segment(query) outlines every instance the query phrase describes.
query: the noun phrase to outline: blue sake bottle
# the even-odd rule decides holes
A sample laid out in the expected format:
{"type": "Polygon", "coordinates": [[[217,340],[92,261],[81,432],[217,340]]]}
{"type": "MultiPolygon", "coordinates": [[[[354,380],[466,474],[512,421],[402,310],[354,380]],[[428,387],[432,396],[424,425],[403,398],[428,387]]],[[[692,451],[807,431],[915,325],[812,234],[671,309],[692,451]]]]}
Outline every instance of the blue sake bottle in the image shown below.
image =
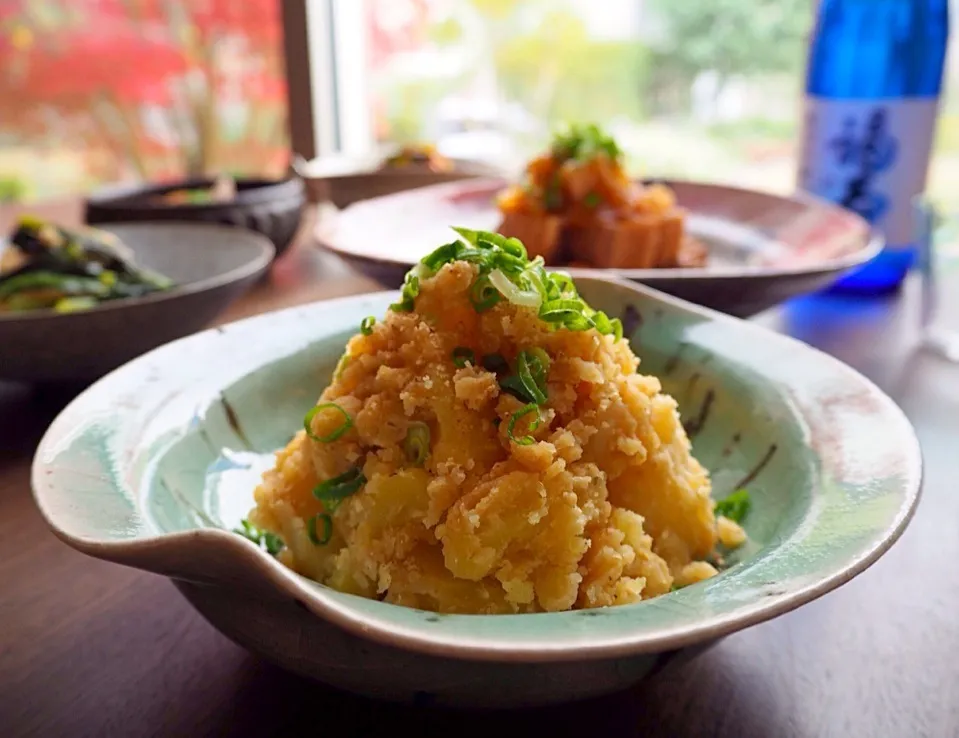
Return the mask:
{"type": "Polygon", "coordinates": [[[870,263],[840,280],[832,289],[838,291],[875,294],[897,289],[915,259],[913,199],[925,189],[940,94],[949,32],[949,0],[820,0],[811,40],[807,70],[805,109],[799,166],[799,189],[838,203],[862,215],[885,236],[885,249],[870,263]]]}

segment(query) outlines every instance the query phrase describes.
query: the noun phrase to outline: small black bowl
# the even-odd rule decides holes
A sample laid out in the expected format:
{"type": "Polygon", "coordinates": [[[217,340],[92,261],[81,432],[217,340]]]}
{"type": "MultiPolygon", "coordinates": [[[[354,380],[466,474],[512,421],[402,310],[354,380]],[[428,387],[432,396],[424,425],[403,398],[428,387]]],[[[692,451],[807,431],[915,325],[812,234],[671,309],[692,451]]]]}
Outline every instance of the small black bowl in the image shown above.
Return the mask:
{"type": "Polygon", "coordinates": [[[283,180],[236,179],[236,197],[228,202],[204,204],[167,204],[154,200],[158,196],[178,190],[211,187],[214,178],[195,178],[169,182],[164,184],[118,185],[101,189],[90,195],[85,202],[85,216],[87,224],[94,225],[123,222],[180,221],[216,223],[246,228],[265,235],[273,242],[277,255],[283,253],[291,243],[299,227],[305,203],[305,189],[301,179],[294,176],[283,180]]]}

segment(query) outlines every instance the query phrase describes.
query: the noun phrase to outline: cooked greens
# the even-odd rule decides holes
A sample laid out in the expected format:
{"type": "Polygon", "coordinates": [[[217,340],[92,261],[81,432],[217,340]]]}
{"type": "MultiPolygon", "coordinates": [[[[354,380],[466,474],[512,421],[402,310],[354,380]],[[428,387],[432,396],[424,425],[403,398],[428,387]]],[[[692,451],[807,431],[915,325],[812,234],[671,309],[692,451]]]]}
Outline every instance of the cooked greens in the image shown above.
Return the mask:
{"type": "Polygon", "coordinates": [[[0,264],[0,311],[20,311],[51,308],[59,312],[71,312],[88,309],[108,300],[140,296],[168,289],[174,284],[167,278],[137,266],[128,248],[111,234],[93,229],[67,229],[36,218],[22,217],[15,229],[0,264]]]}

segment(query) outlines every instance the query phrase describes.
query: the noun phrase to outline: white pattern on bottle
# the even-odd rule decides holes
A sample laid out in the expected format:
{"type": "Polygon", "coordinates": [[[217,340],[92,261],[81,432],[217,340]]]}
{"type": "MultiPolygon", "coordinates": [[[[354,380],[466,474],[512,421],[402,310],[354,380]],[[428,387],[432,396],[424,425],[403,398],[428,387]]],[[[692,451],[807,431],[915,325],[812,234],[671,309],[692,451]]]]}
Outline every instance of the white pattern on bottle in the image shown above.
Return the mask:
{"type": "Polygon", "coordinates": [[[798,184],[801,189],[855,210],[872,222],[884,235],[888,248],[903,247],[911,244],[914,232],[912,201],[925,187],[937,111],[937,100],[933,98],[906,98],[845,100],[811,97],[806,102],[804,127],[798,184]]]}

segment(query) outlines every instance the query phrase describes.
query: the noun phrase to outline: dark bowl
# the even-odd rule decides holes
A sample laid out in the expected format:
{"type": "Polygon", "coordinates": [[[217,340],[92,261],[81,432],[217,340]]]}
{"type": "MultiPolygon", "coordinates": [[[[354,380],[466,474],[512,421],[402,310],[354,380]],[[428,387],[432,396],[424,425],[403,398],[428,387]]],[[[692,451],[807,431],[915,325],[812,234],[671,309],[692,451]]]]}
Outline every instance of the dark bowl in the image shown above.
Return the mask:
{"type": "Polygon", "coordinates": [[[91,225],[115,223],[170,221],[202,222],[236,226],[256,231],[273,241],[277,255],[284,252],[291,243],[299,227],[305,202],[305,188],[300,177],[292,177],[282,180],[236,179],[237,195],[231,202],[204,204],[167,204],[156,202],[151,198],[177,190],[212,186],[213,178],[194,178],[160,184],[118,185],[99,190],[88,197],[85,203],[85,219],[91,225]]]}
{"type": "Polygon", "coordinates": [[[93,380],[150,349],[204,328],[261,277],[273,259],[274,247],[263,235],[214,224],[184,223],[129,223],[104,226],[132,250],[138,264],[170,277],[177,286],[167,291],[106,302],[88,310],[62,314],[47,310],[0,313],[0,379],[30,382],[83,382],[93,380]]]}

